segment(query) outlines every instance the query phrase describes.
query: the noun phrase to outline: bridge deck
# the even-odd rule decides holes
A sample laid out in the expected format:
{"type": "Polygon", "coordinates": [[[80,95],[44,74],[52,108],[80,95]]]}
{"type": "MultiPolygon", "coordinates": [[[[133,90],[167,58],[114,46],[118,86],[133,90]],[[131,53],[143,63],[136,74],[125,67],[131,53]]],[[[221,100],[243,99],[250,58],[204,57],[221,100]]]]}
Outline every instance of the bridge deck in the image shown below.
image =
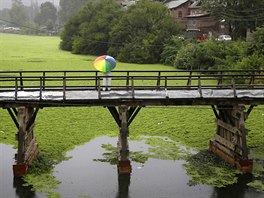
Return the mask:
{"type": "Polygon", "coordinates": [[[142,73],[135,71],[114,71],[111,78],[112,82],[108,87],[111,91],[102,91],[106,88],[103,84],[103,80],[110,77],[98,76],[99,72],[89,71],[59,71],[54,71],[54,73],[47,71],[0,72],[0,107],[13,106],[18,106],[22,104],[28,104],[42,106],[95,106],[115,106],[124,103],[135,105],[208,105],[237,103],[258,105],[259,104],[264,104],[264,71],[217,71],[218,73],[206,72],[200,73],[193,71],[145,71],[142,73]],[[59,75],[63,72],[63,76],[59,75]]]}
{"type": "Polygon", "coordinates": [[[125,102],[134,102],[135,104],[146,105],[190,105],[194,104],[199,105],[225,103],[226,101],[238,103],[238,102],[248,104],[264,104],[264,90],[236,90],[236,97],[233,90],[224,90],[203,89],[201,93],[197,90],[138,90],[133,93],[130,91],[120,91],[116,90],[106,91],[102,91],[100,97],[98,91],[66,91],[65,94],[61,91],[42,91],[42,97],[39,91],[17,91],[17,97],[15,92],[8,92],[0,93],[0,105],[9,104],[24,104],[28,103],[37,104],[44,106],[63,106],[76,105],[90,106],[113,105],[125,102]]]}

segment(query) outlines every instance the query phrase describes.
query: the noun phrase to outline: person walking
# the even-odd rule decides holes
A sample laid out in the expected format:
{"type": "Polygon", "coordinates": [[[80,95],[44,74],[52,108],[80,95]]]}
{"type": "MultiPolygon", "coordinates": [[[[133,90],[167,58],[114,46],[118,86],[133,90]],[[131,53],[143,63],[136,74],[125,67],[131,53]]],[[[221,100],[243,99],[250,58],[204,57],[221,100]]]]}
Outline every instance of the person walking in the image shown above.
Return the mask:
{"type": "Polygon", "coordinates": [[[111,88],[111,72],[104,72],[103,83],[103,91],[108,91],[109,90],[110,92],[111,88]]]}
{"type": "Polygon", "coordinates": [[[112,57],[108,55],[104,55],[96,58],[93,63],[95,68],[100,71],[103,72],[103,82],[102,89],[103,91],[107,91],[110,90],[111,86],[111,71],[115,68],[116,64],[116,60],[112,57]]]}

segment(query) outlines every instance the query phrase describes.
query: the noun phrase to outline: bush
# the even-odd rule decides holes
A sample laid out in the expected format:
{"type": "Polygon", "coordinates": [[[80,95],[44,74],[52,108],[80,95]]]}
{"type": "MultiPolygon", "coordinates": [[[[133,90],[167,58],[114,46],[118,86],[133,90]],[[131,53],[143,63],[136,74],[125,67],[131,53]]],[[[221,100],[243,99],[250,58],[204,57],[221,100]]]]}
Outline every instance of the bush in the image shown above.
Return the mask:
{"type": "Polygon", "coordinates": [[[257,30],[253,33],[254,43],[253,41],[254,46],[252,47],[254,47],[254,51],[258,51],[258,53],[264,55],[264,26],[263,26],[259,28],[257,28],[257,30]]]}
{"type": "Polygon", "coordinates": [[[251,54],[253,55],[243,57],[240,61],[239,60],[235,66],[235,69],[259,69],[264,68],[264,56],[262,54],[256,53],[251,54]]]}
{"type": "Polygon", "coordinates": [[[220,47],[218,48],[222,50],[221,55],[216,57],[216,69],[236,69],[236,64],[244,58],[242,57],[245,57],[249,55],[249,43],[242,41],[238,41],[234,42],[221,42],[222,47],[220,47]]]}
{"type": "Polygon", "coordinates": [[[218,47],[217,43],[213,41],[203,41],[205,42],[195,43],[190,43],[186,45],[183,46],[178,52],[178,53],[175,58],[174,65],[175,66],[180,69],[198,69],[200,70],[215,69],[215,64],[216,60],[215,60],[218,55],[218,50],[217,52],[218,47]]]}
{"type": "Polygon", "coordinates": [[[239,67],[242,67],[241,64],[244,64],[244,69],[253,67],[257,69],[256,63],[252,63],[253,65],[246,66],[245,63],[251,60],[242,60],[249,55],[249,44],[245,42],[237,41],[239,42],[219,42],[211,40],[201,42],[193,43],[189,42],[187,45],[183,45],[178,52],[175,58],[174,62],[174,66],[180,69],[195,69],[204,70],[231,69],[235,69],[239,67]]]}
{"type": "Polygon", "coordinates": [[[180,49],[177,54],[174,61],[174,66],[179,69],[197,69],[197,65],[195,63],[195,44],[191,43],[188,44],[180,49]]]}
{"type": "Polygon", "coordinates": [[[179,51],[186,42],[187,44],[187,41],[183,39],[178,37],[179,36],[172,36],[168,43],[166,44],[165,45],[161,54],[161,60],[160,62],[167,65],[173,65],[174,62],[177,55],[179,51]]]}

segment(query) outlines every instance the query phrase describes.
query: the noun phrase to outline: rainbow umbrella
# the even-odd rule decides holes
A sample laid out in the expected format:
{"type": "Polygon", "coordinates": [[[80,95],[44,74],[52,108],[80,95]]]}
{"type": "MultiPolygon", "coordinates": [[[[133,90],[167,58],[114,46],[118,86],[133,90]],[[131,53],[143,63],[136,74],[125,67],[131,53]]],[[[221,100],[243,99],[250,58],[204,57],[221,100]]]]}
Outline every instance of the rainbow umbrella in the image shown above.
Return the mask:
{"type": "Polygon", "coordinates": [[[95,68],[100,71],[106,73],[106,72],[110,72],[115,68],[116,64],[116,60],[112,57],[108,55],[102,55],[104,56],[99,56],[99,57],[95,59],[93,63],[95,68]]]}

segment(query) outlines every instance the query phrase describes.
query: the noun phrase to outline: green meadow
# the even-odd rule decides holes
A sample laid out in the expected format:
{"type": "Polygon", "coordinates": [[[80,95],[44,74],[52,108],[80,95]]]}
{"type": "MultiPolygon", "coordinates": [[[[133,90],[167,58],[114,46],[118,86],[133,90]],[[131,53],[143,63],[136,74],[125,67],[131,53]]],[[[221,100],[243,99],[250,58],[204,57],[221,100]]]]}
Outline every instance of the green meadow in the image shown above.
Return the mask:
{"type": "MultiPolygon", "coordinates": [[[[41,154],[37,161],[33,165],[32,170],[25,180],[37,190],[52,193],[59,183],[52,175],[52,166],[57,164],[66,159],[65,156],[66,152],[72,150],[75,146],[83,144],[98,136],[110,136],[117,137],[118,133],[118,128],[114,120],[106,108],[100,107],[63,107],[58,108],[45,108],[40,110],[37,117],[35,129],[35,135],[41,150],[41,154]]],[[[203,151],[207,149],[209,144],[209,140],[213,138],[216,128],[214,115],[212,109],[208,106],[185,106],[181,107],[147,107],[143,108],[130,126],[130,139],[139,139],[143,136],[159,136],[168,138],[184,146],[201,151],[201,169],[205,169],[203,158],[206,157],[203,151]]],[[[96,56],[76,55],[63,51],[59,50],[60,37],[54,37],[28,36],[22,35],[0,34],[0,70],[94,70],[92,63],[96,56]]],[[[189,154],[181,156],[186,160],[186,171],[193,179],[192,183],[202,183],[220,187],[237,182],[238,171],[226,165],[220,166],[213,163],[207,165],[209,166],[216,167],[213,173],[206,170],[203,174],[199,174],[199,156],[192,156],[189,154]],[[196,163],[194,167],[193,160],[196,163]]],[[[251,153],[251,157],[259,159],[264,159],[264,106],[257,106],[251,113],[247,122],[247,128],[250,129],[248,136],[248,143],[251,153]]],[[[6,110],[2,109],[0,112],[0,143],[11,144],[16,146],[15,134],[17,131],[13,122],[6,110]]],[[[130,64],[118,62],[115,70],[173,70],[174,67],[157,64],[130,64]]],[[[157,148],[152,157],[158,156],[159,149],[163,149],[164,153],[175,151],[175,153],[169,153],[166,159],[175,159],[177,149],[172,145],[163,141],[152,138],[148,141],[152,146],[157,148]]],[[[254,171],[255,181],[249,185],[264,191],[263,178],[264,168],[255,162],[254,171]]]]}

